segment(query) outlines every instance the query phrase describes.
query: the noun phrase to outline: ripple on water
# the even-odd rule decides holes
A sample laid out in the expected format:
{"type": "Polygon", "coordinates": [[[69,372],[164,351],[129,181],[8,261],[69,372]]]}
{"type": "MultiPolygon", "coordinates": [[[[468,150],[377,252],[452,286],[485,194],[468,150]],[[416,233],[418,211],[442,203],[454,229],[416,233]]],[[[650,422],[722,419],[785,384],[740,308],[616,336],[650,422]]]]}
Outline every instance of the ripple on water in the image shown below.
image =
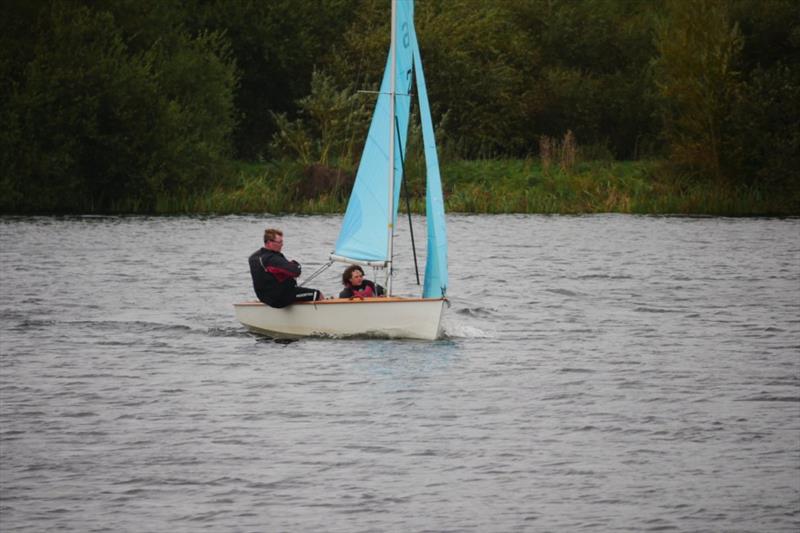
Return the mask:
{"type": "MultiPolygon", "coordinates": [[[[448,216],[451,306],[443,322],[445,338],[434,343],[377,339],[276,339],[250,334],[236,322],[230,303],[252,297],[246,261],[267,225],[284,229],[287,255],[313,267],[324,262],[338,230],[339,218],[260,215],[223,217],[0,217],[0,495],[2,530],[241,531],[619,531],[800,531],[800,363],[799,359],[800,220],[617,216],[448,216]],[[23,262],[32,250],[59,249],[59,276],[43,276],[23,262]],[[492,243],[494,279],[474,272],[475,241],[492,243]],[[186,276],[186,260],[197,257],[197,242],[207,243],[197,276],[186,276]]],[[[418,295],[412,270],[398,267],[397,292],[418,295]]],[[[325,293],[338,291],[340,271],[315,279],[325,293]]],[[[397,254],[410,248],[408,232],[400,227],[397,254]]]]}

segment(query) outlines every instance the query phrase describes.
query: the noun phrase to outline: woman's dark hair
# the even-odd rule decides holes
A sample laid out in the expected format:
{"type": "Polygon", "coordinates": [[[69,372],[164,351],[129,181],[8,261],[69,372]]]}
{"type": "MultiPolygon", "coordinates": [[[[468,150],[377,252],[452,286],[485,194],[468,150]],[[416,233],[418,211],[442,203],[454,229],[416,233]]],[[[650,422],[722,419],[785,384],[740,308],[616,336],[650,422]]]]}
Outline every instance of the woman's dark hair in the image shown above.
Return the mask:
{"type": "Polygon", "coordinates": [[[363,269],[358,265],[351,265],[345,269],[342,275],[342,282],[344,286],[348,286],[353,272],[360,271],[363,276],[364,274],[363,269]]]}

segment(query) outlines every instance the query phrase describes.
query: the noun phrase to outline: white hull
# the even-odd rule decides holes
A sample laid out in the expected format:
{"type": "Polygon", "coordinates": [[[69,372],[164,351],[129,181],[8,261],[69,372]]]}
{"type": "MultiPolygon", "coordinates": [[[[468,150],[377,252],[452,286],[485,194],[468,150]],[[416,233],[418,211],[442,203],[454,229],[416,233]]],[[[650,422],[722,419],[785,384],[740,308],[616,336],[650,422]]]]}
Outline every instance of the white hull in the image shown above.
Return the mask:
{"type": "Polygon", "coordinates": [[[234,304],[237,319],[251,331],[271,335],[295,337],[308,336],[371,336],[395,338],[407,338],[433,340],[439,337],[441,320],[445,299],[399,298],[341,299],[297,303],[281,309],[272,308],[260,302],[250,302],[234,304]]]}

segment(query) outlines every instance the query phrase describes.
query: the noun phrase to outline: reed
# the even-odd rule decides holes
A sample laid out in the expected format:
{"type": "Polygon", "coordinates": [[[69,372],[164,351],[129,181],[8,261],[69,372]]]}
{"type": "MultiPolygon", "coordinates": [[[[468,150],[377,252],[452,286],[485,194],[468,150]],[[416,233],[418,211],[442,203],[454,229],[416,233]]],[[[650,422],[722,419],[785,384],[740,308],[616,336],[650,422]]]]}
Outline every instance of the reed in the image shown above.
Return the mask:
{"type": "MultiPolygon", "coordinates": [[[[551,161],[535,158],[443,162],[441,170],[447,212],[480,213],[540,213],[553,214],[612,213],[712,215],[744,216],[759,215],[800,215],[800,203],[796,197],[749,187],[727,187],[672,174],[659,161],[582,161],[575,159],[566,140],[552,144],[551,161]]],[[[309,214],[342,213],[347,205],[347,195],[335,190],[300,193],[300,184],[307,174],[305,167],[293,162],[241,163],[235,180],[208,191],[157,199],[157,213],[288,213],[309,214]]],[[[425,209],[424,190],[424,166],[411,162],[407,167],[412,212],[423,213],[425,209]]],[[[405,201],[401,201],[401,210],[405,211],[405,201]]]]}

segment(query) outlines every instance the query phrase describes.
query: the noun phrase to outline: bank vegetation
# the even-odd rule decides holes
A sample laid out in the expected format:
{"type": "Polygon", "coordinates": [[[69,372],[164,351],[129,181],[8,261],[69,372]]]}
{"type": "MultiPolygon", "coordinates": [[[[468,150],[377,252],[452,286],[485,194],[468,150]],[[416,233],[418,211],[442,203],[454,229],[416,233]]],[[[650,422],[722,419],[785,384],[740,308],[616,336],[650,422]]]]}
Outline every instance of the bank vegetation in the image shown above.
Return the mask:
{"type": "MultiPolygon", "coordinates": [[[[359,91],[377,89],[388,48],[389,1],[383,0],[245,0],[235,3],[224,0],[104,0],[9,0],[0,27],[0,213],[58,213],[333,212],[343,210],[369,122],[373,96],[359,91]]],[[[470,212],[584,213],[593,212],[783,215],[800,214],[800,13],[794,0],[495,0],[417,0],[416,21],[439,146],[447,210],[470,212]]],[[[412,128],[407,166],[409,202],[413,211],[421,206],[423,167],[417,131],[412,128]]]]}

